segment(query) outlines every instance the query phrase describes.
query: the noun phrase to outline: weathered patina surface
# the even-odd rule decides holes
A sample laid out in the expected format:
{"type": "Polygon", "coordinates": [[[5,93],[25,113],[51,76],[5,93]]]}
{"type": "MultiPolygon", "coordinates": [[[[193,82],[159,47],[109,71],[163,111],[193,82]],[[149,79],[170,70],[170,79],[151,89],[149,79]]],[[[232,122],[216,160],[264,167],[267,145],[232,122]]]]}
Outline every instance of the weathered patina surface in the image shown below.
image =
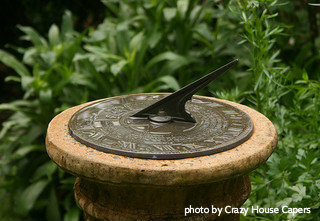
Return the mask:
{"type": "MultiPolygon", "coordinates": [[[[81,143],[98,150],[108,153],[112,153],[120,155],[140,158],[161,159],[177,159],[194,157],[208,155],[228,150],[237,146],[249,139],[253,131],[253,123],[250,117],[246,113],[231,105],[204,97],[194,96],[186,105],[187,111],[196,119],[196,123],[180,121],[174,121],[161,123],[145,118],[141,118],[131,117],[131,115],[146,106],[168,97],[168,95],[160,94],[140,94],[136,95],[128,95],[106,99],[87,106],[77,111],[71,118],[69,122],[69,129],[72,137],[81,143]]],[[[168,117],[155,115],[154,118],[168,117]]]]}

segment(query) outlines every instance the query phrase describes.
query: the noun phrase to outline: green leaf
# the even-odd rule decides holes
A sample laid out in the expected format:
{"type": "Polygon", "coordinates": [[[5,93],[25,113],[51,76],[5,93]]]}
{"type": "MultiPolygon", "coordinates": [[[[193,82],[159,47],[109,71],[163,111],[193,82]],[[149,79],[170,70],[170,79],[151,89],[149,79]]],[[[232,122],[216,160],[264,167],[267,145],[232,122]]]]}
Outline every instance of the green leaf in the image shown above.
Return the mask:
{"type": "Polygon", "coordinates": [[[31,47],[29,48],[24,52],[22,62],[28,65],[33,66],[35,65],[35,59],[36,61],[35,57],[38,56],[39,52],[36,47],[31,47]]]}
{"type": "Polygon", "coordinates": [[[206,24],[202,23],[203,24],[200,24],[194,27],[194,31],[195,31],[201,36],[210,41],[214,38],[213,37],[211,33],[210,32],[209,28],[206,24]]]}
{"type": "Polygon", "coordinates": [[[53,24],[50,28],[48,34],[49,42],[51,46],[58,45],[60,42],[60,38],[59,27],[58,29],[57,25],[53,24]]]}
{"type": "Polygon", "coordinates": [[[41,90],[39,94],[39,98],[41,103],[45,104],[49,104],[53,102],[51,102],[52,98],[52,90],[48,88],[48,89],[41,90]]]}
{"type": "Polygon", "coordinates": [[[40,145],[29,145],[21,147],[16,151],[14,153],[14,157],[16,158],[20,158],[24,157],[29,153],[35,151],[43,151],[44,149],[44,147],[40,145]]]}
{"type": "Polygon", "coordinates": [[[113,74],[116,75],[117,75],[128,62],[129,61],[123,60],[120,61],[112,65],[110,69],[113,74]]]}
{"type": "Polygon", "coordinates": [[[6,65],[14,70],[21,76],[30,76],[30,74],[26,67],[13,56],[10,54],[2,50],[0,50],[0,61],[2,62],[6,65]]]}
{"type": "Polygon", "coordinates": [[[62,20],[61,33],[61,37],[63,40],[67,40],[69,38],[73,31],[73,27],[72,16],[71,12],[68,10],[67,9],[64,13],[62,20]]]}
{"type": "Polygon", "coordinates": [[[80,210],[76,207],[74,207],[68,211],[65,215],[64,217],[64,221],[78,221],[80,217],[80,210]]]}
{"type": "Polygon", "coordinates": [[[129,45],[130,50],[138,50],[143,42],[142,41],[144,37],[144,36],[143,32],[140,32],[132,38],[129,44],[129,45]]]}
{"type": "Polygon", "coordinates": [[[174,18],[176,16],[177,10],[176,8],[165,8],[163,11],[165,19],[168,21],[171,21],[173,17],[174,18]]]}
{"type": "Polygon", "coordinates": [[[22,89],[26,90],[27,91],[31,83],[34,82],[35,78],[34,78],[30,76],[22,76],[21,79],[21,83],[22,89]]]}
{"type": "Polygon", "coordinates": [[[154,48],[158,43],[161,39],[162,35],[163,34],[159,31],[154,30],[150,36],[148,37],[148,41],[150,48],[154,48]]]}
{"type": "Polygon", "coordinates": [[[10,103],[2,103],[4,104],[0,104],[0,111],[4,110],[19,111],[20,109],[17,105],[10,103]]]}
{"type": "MultiPolygon", "coordinates": [[[[61,184],[72,185],[74,184],[76,178],[74,177],[67,177],[69,178],[65,178],[61,180],[61,184]]],[[[64,171],[60,169],[62,172],[64,171]]]]}
{"type": "Polygon", "coordinates": [[[34,45],[35,46],[42,46],[47,47],[47,43],[45,39],[39,35],[39,33],[33,29],[34,28],[18,25],[17,27],[26,34],[25,38],[23,39],[31,41],[34,45]]]}
{"type": "Polygon", "coordinates": [[[300,195],[303,197],[306,196],[306,187],[301,184],[302,183],[300,183],[295,186],[289,188],[294,191],[295,191],[300,195]]]}
{"type": "Polygon", "coordinates": [[[176,79],[172,76],[168,75],[161,77],[157,80],[162,82],[164,83],[170,88],[174,90],[179,90],[180,88],[179,84],[176,79]]]}
{"type": "Polygon", "coordinates": [[[308,74],[306,70],[304,70],[302,74],[302,79],[306,81],[310,80],[309,79],[308,74]]]}
{"type": "Polygon", "coordinates": [[[0,139],[2,139],[7,133],[10,129],[17,126],[18,125],[28,125],[29,121],[29,119],[27,118],[17,118],[19,119],[9,120],[5,121],[2,125],[2,128],[0,132],[0,139]]]}
{"type": "Polygon", "coordinates": [[[56,221],[61,220],[61,216],[59,206],[58,200],[56,195],[55,188],[52,186],[50,193],[50,196],[46,210],[46,217],[48,221],[53,220],[51,221],[56,221]]]}
{"type": "Polygon", "coordinates": [[[150,60],[146,65],[146,69],[148,69],[157,64],[158,63],[159,63],[166,60],[179,62],[180,63],[189,63],[190,59],[186,57],[175,53],[170,51],[166,51],[168,52],[164,52],[160,54],[159,54],[150,60]]]}
{"type": "Polygon", "coordinates": [[[314,6],[320,6],[320,4],[316,3],[308,3],[309,5],[314,6]]]}
{"type": "Polygon", "coordinates": [[[57,165],[51,161],[50,161],[46,163],[37,168],[37,169],[31,179],[32,182],[34,182],[45,176],[48,177],[49,180],[51,180],[51,177],[53,173],[57,170],[57,165]]]}
{"type": "Polygon", "coordinates": [[[93,46],[87,45],[85,45],[84,48],[90,52],[91,52],[96,55],[104,59],[110,59],[119,60],[123,58],[119,56],[111,53],[106,52],[106,50],[100,47],[93,46]]]}
{"type": "Polygon", "coordinates": [[[21,80],[18,76],[8,76],[5,78],[5,82],[10,82],[11,81],[15,82],[19,82],[20,84],[21,80]]]}
{"type": "MultiPolygon", "coordinates": [[[[45,133],[43,130],[43,128],[39,125],[32,122],[32,123],[28,125],[29,127],[29,128],[25,133],[23,137],[21,137],[21,142],[26,145],[32,144],[37,138],[45,133]]],[[[36,115],[32,117],[34,118],[38,118],[38,115],[36,115]]],[[[45,145],[41,146],[44,147],[44,146],[45,145]]]]}
{"type": "Polygon", "coordinates": [[[196,24],[197,22],[197,20],[198,22],[200,17],[201,19],[201,15],[203,11],[206,7],[205,5],[194,5],[192,8],[191,15],[190,13],[190,18],[192,26],[196,24]]]}
{"type": "Polygon", "coordinates": [[[276,202],[276,207],[287,206],[289,206],[293,200],[291,199],[293,198],[286,197],[288,198],[284,198],[283,200],[276,202]]]}
{"type": "Polygon", "coordinates": [[[47,180],[41,180],[37,182],[32,184],[23,191],[18,200],[16,210],[17,208],[17,213],[23,216],[27,215],[29,212],[33,207],[36,201],[39,196],[43,191],[46,186],[47,186],[48,182],[47,180]]]}
{"type": "Polygon", "coordinates": [[[24,100],[17,100],[13,101],[9,103],[4,103],[0,104],[0,111],[3,110],[22,111],[21,110],[23,109],[20,107],[33,107],[32,102],[24,100]]]}
{"type": "Polygon", "coordinates": [[[188,8],[189,4],[189,0],[178,0],[177,3],[177,8],[179,13],[182,18],[184,18],[188,8]]]}

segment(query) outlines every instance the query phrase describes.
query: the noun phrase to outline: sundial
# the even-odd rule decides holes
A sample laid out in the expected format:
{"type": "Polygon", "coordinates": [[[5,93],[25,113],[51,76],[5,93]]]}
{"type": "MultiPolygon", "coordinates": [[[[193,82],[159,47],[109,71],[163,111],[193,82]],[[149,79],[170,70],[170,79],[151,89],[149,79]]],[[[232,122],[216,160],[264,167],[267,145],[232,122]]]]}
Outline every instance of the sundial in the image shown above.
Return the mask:
{"type": "Polygon", "coordinates": [[[220,216],[216,213],[186,214],[186,208],[193,207],[211,208],[211,204],[224,208],[230,204],[235,208],[240,208],[250,194],[251,189],[248,173],[264,163],[273,152],[277,144],[277,132],[271,121],[260,113],[246,106],[229,101],[195,95],[195,93],[235,65],[237,59],[206,75],[192,83],[173,93],[131,94],[88,102],[68,109],[54,117],[48,126],[46,140],[46,149],[49,156],[59,167],[77,177],[74,186],[75,199],[83,211],[86,220],[225,220],[239,220],[239,215],[222,212],[220,216]]]}
{"type": "Polygon", "coordinates": [[[103,152],[132,157],[150,159],[178,159],[209,155],[229,150],[239,145],[249,139],[253,132],[253,123],[250,117],[243,111],[229,104],[206,97],[194,95],[197,91],[203,88],[238,62],[238,60],[234,60],[177,91],[171,94],[134,94],[108,98],[89,105],[77,111],[71,118],[68,125],[71,136],[81,143],[103,152]]]}

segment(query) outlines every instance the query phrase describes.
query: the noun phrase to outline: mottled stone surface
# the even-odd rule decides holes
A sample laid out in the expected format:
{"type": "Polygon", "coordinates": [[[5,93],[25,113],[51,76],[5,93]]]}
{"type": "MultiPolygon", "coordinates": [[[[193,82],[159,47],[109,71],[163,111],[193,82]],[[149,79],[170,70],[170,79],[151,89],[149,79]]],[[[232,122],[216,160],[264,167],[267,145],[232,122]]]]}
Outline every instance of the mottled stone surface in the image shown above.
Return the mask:
{"type": "MultiPolygon", "coordinates": [[[[266,161],[273,151],[277,143],[277,133],[272,123],[264,116],[251,108],[229,101],[219,100],[233,105],[247,113],[252,118],[254,125],[254,132],[250,139],[233,149],[220,153],[207,156],[174,160],[158,160],[133,158],[100,152],[78,142],[71,137],[68,131],[68,121],[77,110],[94,102],[87,103],[69,109],[56,116],[49,124],[46,141],[47,151],[52,160],[65,170],[79,177],[74,187],[76,198],[89,220],[93,220],[96,218],[108,220],[156,220],[169,219],[173,216],[182,220],[189,220],[182,216],[184,211],[180,211],[186,204],[205,206],[211,204],[241,206],[250,193],[250,183],[247,174],[266,161]]],[[[206,220],[216,218],[212,217],[197,216],[190,220],[206,220]]],[[[225,218],[229,219],[238,219],[238,216],[225,218]]]]}
{"type": "Polygon", "coordinates": [[[224,212],[219,216],[210,212],[209,214],[196,214],[184,215],[184,209],[189,206],[196,207],[206,207],[211,209],[212,205],[216,207],[223,208],[228,205],[239,208],[245,201],[249,197],[251,188],[248,175],[244,175],[220,182],[205,184],[174,186],[159,186],[151,185],[99,183],[91,181],[81,178],[77,178],[74,188],[75,196],[78,203],[85,212],[86,220],[104,220],[113,221],[136,220],[179,220],[183,221],[206,220],[239,220],[239,214],[227,214],[224,212]]]}

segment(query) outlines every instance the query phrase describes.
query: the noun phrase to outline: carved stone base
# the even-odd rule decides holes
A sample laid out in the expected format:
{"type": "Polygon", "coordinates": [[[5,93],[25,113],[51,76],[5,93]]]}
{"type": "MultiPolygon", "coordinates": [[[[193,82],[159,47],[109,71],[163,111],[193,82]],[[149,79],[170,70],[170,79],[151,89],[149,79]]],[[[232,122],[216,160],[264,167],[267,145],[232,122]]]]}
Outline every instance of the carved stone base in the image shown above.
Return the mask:
{"type": "Polygon", "coordinates": [[[236,207],[240,207],[250,195],[251,187],[248,174],[227,180],[214,183],[183,186],[158,186],[146,185],[99,183],[91,181],[81,178],[77,178],[74,187],[75,196],[78,203],[83,210],[85,215],[85,219],[89,221],[104,220],[108,220],[113,221],[122,220],[239,220],[239,214],[226,214],[224,211],[220,216],[211,213],[211,206],[222,208],[226,206],[236,207]],[[194,207],[206,207],[210,208],[209,214],[194,214],[184,215],[185,208],[190,206],[194,207]]]}

